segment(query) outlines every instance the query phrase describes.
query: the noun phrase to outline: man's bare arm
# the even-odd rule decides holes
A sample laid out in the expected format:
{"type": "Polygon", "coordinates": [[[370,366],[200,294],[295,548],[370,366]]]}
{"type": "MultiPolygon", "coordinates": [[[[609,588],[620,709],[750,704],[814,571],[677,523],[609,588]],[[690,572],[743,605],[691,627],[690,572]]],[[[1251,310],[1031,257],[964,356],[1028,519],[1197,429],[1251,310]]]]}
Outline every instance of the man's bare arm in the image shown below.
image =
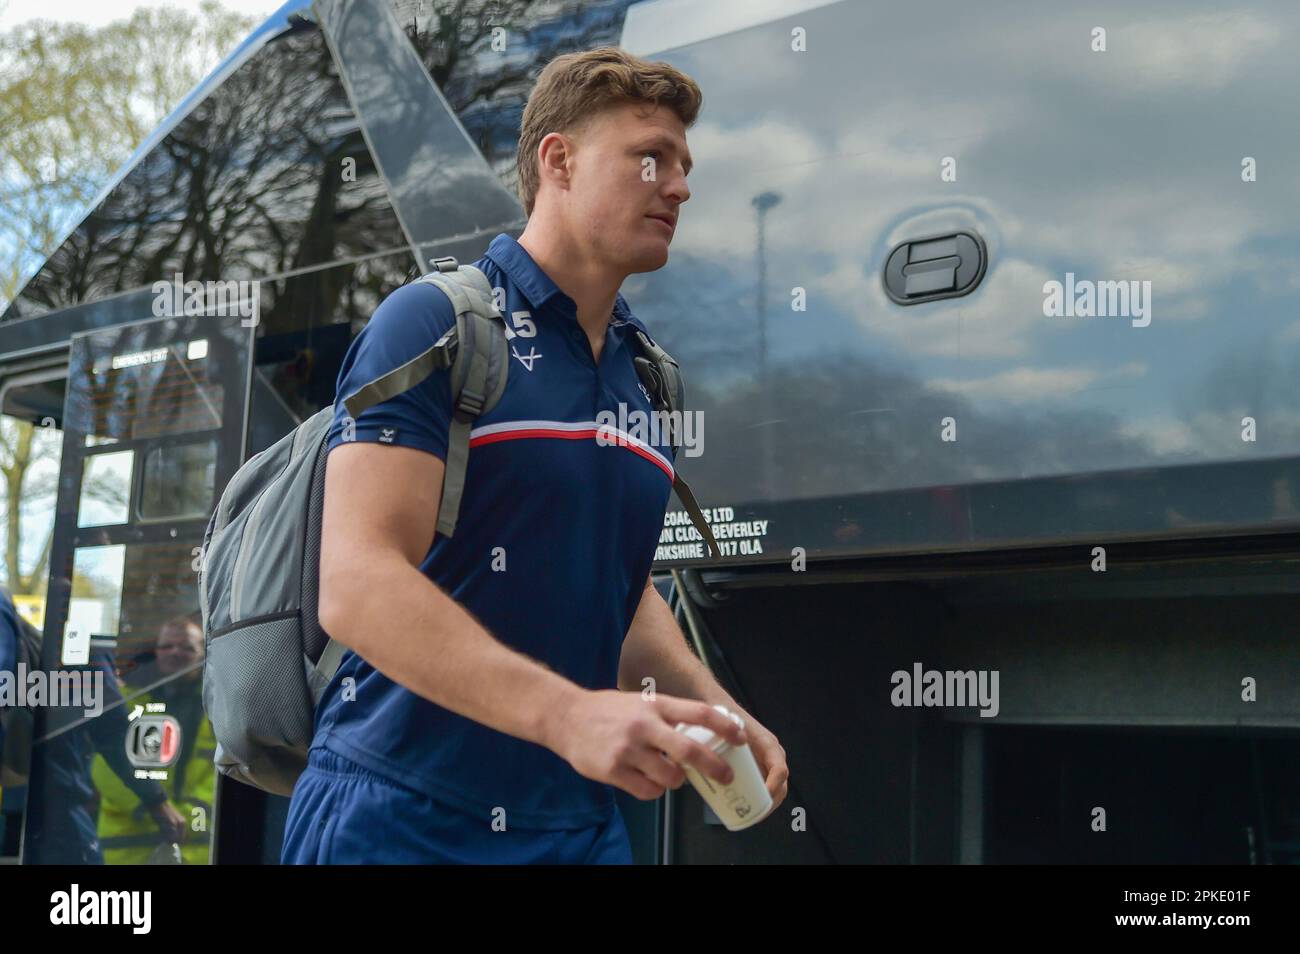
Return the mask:
{"type": "Polygon", "coordinates": [[[329,451],[323,514],[319,613],[322,625],[333,638],[352,649],[395,682],[438,705],[513,736],[547,745],[549,722],[573,702],[582,689],[538,662],[500,643],[465,609],[418,569],[434,538],[444,472],[443,460],[418,449],[350,441],[329,451]]]}
{"type": "Polygon", "coordinates": [[[717,682],[704,664],[696,657],[687,644],[683,633],[666,602],[648,579],[637,611],[623,643],[620,659],[618,686],[625,691],[641,691],[645,677],[654,678],[655,691],[726,706],[734,711],[739,708],[734,700],[717,682]]]}
{"type": "Polygon", "coordinates": [[[636,615],[625,638],[620,659],[618,686],[625,691],[640,691],[645,677],[654,678],[655,691],[702,701],[710,705],[720,704],[742,717],[749,742],[774,802],[774,809],[787,797],[789,772],[785,751],[776,735],[738,704],[717,682],[707,668],[690,650],[671,610],[648,578],[636,615]]]}
{"type": "Polygon", "coordinates": [[[616,690],[587,690],[498,641],[471,614],[417,569],[434,538],[445,464],[435,456],[417,449],[352,441],[333,448],[328,457],[322,531],[320,620],[327,632],[398,684],[437,704],[504,733],[541,744],[560,755],[585,777],[617,786],[644,800],[654,798],[685,780],[680,765],[688,763],[721,782],[730,783],[732,771],[718,755],[671,728],[679,721],[708,725],[740,745],[745,733],[705,703],[659,695],[652,703],[616,690]]]}

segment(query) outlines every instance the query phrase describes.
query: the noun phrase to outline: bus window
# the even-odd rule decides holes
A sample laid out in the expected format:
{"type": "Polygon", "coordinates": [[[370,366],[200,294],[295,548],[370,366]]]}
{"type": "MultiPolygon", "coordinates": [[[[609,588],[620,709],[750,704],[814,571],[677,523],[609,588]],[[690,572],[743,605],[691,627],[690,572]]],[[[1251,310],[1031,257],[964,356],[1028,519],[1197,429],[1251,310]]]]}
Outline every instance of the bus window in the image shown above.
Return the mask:
{"type": "Polygon", "coordinates": [[[134,461],[134,450],[96,454],[84,460],[78,517],[78,527],[85,527],[124,523],[127,518],[126,504],[129,492],[134,461]]]}
{"type": "Polygon", "coordinates": [[[145,459],[138,518],[144,520],[175,519],[208,515],[214,491],[217,444],[214,439],[202,442],[154,448],[145,459]]]}

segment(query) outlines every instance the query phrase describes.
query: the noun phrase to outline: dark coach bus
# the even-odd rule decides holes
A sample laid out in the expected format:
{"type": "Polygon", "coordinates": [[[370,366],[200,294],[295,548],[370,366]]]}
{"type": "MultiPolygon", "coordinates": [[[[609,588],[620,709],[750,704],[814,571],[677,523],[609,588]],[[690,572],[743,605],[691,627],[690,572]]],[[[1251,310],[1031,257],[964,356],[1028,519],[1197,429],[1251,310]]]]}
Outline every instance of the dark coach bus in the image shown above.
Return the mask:
{"type": "Polygon", "coordinates": [[[729,834],[688,786],[652,804],[620,798],[641,863],[1294,863],[1300,860],[1300,656],[1295,649],[1300,522],[1300,182],[1289,170],[1297,139],[1300,8],[1267,0],[1090,5],[828,2],[319,0],[287,3],[200,85],[138,151],[0,318],[0,413],[33,478],[9,502],[10,524],[52,528],[40,575],[14,602],[43,632],[43,666],[105,673],[113,703],[100,717],[39,708],[29,778],[5,791],[2,853],[11,861],[276,863],[287,801],[211,775],[202,709],[195,711],[196,554],[217,495],[238,465],[332,400],[341,358],[380,300],[445,254],[473,262],[497,233],[523,231],[513,169],[519,119],[536,69],[557,54],[611,43],[685,69],[705,90],[703,117],[688,135],[697,170],[668,267],[627,281],[624,296],[682,366],[704,453],[680,461],[724,548],[711,560],[680,509],[666,513],[656,575],[694,648],[738,700],[778,734],[790,757],[791,795],[771,819],[729,834]],[[167,791],[169,809],[143,809],[154,785],[167,791]]]}

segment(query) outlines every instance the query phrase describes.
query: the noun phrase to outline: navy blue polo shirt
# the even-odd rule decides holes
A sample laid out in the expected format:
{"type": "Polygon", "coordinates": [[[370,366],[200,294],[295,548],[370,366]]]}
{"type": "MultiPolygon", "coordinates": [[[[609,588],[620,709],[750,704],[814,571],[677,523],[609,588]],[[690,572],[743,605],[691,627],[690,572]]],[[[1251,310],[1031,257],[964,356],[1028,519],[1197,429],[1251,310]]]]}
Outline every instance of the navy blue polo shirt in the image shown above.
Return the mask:
{"type": "MultiPolygon", "coordinates": [[[[504,295],[503,316],[512,331],[507,385],[498,404],[477,420],[471,431],[465,490],[453,539],[437,534],[419,569],[477,618],[498,639],[587,689],[615,689],[622,643],[643,595],[671,490],[675,455],[666,434],[635,426],[634,410],[647,415],[654,409],[635,372],[633,328],[645,329],[618,294],[598,363],[576,315],[576,307],[511,236],[501,233],[475,264],[504,295]],[[616,441],[596,427],[613,419],[629,422],[616,441]]],[[[389,779],[470,810],[490,821],[493,809],[505,808],[508,828],[577,828],[606,822],[615,808],[613,787],[584,778],[551,750],[475,722],[408,691],[349,651],[321,701],[314,742],[389,779]],[[355,679],[355,700],[345,701],[340,690],[344,679],[355,679]]],[[[344,397],[426,349],[455,323],[447,296],[426,282],[399,287],[384,300],[348,350],[338,379],[335,417],[327,442],[331,450],[349,437],[344,397]]],[[[415,388],[367,410],[351,423],[351,439],[396,444],[429,452],[445,460],[451,411],[448,371],[436,371],[415,388]]],[[[431,632],[428,652],[439,652],[431,632]]]]}

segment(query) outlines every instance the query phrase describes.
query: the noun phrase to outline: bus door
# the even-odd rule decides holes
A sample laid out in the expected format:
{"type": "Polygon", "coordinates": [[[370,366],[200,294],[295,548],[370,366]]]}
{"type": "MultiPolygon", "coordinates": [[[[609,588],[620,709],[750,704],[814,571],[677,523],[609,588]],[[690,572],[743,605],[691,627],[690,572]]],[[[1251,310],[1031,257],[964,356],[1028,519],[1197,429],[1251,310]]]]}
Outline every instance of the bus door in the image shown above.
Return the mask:
{"type": "Polygon", "coordinates": [[[47,703],[37,708],[22,852],[24,864],[209,863],[216,821],[215,743],[202,706],[203,640],[197,586],[200,547],[217,496],[242,461],[247,437],[253,330],[238,318],[198,315],[153,319],[80,334],[71,339],[41,664],[50,677],[47,703]]]}

